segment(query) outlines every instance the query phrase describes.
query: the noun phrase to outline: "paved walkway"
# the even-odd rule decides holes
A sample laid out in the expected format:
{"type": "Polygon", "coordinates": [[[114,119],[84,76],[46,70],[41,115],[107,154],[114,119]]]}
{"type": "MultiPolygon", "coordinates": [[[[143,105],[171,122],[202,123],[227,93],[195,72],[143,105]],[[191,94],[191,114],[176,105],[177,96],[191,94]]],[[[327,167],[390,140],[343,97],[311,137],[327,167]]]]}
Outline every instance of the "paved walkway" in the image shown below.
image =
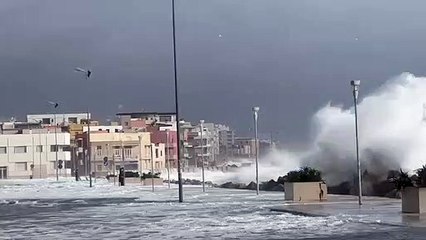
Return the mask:
{"type": "Polygon", "coordinates": [[[272,211],[286,212],[297,215],[310,216],[341,216],[354,217],[368,221],[376,221],[381,224],[400,225],[414,227],[426,227],[426,214],[402,214],[401,209],[401,199],[394,199],[378,197],[363,197],[363,205],[359,207],[357,196],[339,195],[328,195],[328,200],[323,202],[316,202],[304,203],[285,201],[283,205],[271,208],[272,211]]]}

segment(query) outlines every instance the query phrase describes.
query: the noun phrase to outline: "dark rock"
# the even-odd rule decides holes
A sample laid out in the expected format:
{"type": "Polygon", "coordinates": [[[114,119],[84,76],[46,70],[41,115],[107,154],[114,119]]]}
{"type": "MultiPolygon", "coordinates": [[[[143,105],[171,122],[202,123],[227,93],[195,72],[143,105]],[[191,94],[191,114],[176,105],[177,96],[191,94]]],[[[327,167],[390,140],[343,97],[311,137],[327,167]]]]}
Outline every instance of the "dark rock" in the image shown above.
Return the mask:
{"type": "Polygon", "coordinates": [[[279,184],[275,186],[270,190],[273,191],[277,191],[284,192],[284,185],[283,184],[279,184]]]}
{"type": "Polygon", "coordinates": [[[285,177],[284,176],[280,176],[279,178],[278,176],[277,183],[282,184],[284,184],[285,180],[285,177]]]}
{"type": "Polygon", "coordinates": [[[275,182],[274,180],[270,180],[270,181],[261,184],[260,189],[266,191],[273,191],[271,190],[279,184],[280,183],[275,182]]]}
{"type": "Polygon", "coordinates": [[[350,194],[351,190],[351,186],[350,182],[342,182],[342,183],[336,186],[329,186],[328,189],[328,193],[331,194],[343,194],[347,195],[350,194]]]}
{"type": "Polygon", "coordinates": [[[385,194],[384,197],[393,198],[401,199],[401,192],[396,189],[393,189],[393,190],[385,194]]]}
{"type": "Polygon", "coordinates": [[[388,193],[394,190],[395,190],[395,185],[392,183],[386,180],[384,181],[382,181],[375,183],[372,184],[372,192],[367,192],[366,195],[373,196],[384,196],[388,193]]]}
{"type": "Polygon", "coordinates": [[[227,182],[219,186],[222,188],[232,188],[233,187],[233,183],[231,182],[227,182]]]}
{"type": "Polygon", "coordinates": [[[257,185],[256,184],[256,183],[252,181],[252,182],[249,183],[246,187],[246,189],[252,190],[256,190],[257,185]]]}

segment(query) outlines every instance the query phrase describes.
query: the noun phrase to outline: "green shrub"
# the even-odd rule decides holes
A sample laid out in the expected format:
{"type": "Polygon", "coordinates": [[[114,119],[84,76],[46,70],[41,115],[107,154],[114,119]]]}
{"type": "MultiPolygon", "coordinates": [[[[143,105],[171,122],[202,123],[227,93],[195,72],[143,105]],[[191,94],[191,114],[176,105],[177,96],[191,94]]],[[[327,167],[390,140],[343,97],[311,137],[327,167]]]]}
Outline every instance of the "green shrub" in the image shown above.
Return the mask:
{"type": "Polygon", "coordinates": [[[318,182],[323,181],[322,178],[321,173],[319,170],[309,167],[303,167],[298,170],[294,171],[290,171],[285,177],[285,181],[288,182],[318,182]]]}
{"type": "Polygon", "coordinates": [[[417,187],[426,187],[426,165],[423,165],[422,167],[416,170],[415,182],[416,182],[417,187]]]}
{"type": "Polygon", "coordinates": [[[400,171],[394,176],[390,177],[389,180],[392,183],[394,183],[395,187],[398,191],[402,190],[407,187],[411,187],[414,186],[412,179],[409,177],[408,172],[403,172],[401,168],[400,171]]]}

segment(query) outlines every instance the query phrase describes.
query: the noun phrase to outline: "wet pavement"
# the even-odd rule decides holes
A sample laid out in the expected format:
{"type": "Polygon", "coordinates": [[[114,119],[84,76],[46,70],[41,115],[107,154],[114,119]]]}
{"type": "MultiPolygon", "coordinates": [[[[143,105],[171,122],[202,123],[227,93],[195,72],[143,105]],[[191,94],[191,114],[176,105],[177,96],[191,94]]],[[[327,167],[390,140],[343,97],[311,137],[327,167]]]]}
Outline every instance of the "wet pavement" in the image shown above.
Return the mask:
{"type": "Polygon", "coordinates": [[[355,207],[357,202],[344,196],[319,204],[306,204],[302,206],[285,202],[283,193],[275,192],[263,192],[257,197],[254,191],[208,188],[204,194],[200,187],[185,186],[185,203],[178,203],[176,185],[169,189],[165,186],[157,187],[154,193],[149,187],[137,186],[118,187],[105,181],[98,181],[93,188],[89,188],[87,182],[55,181],[12,181],[0,185],[0,239],[329,239],[343,239],[347,240],[358,239],[425,239],[425,228],[416,228],[408,224],[400,224],[409,220],[401,220],[399,200],[370,199],[361,209],[355,207]],[[287,212],[271,211],[271,207],[297,211],[300,215],[287,212]]]}
{"type": "Polygon", "coordinates": [[[375,221],[385,224],[399,226],[404,226],[420,228],[426,227],[426,214],[403,214],[401,211],[401,200],[381,197],[363,197],[362,205],[359,206],[357,196],[340,195],[329,195],[327,201],[321,202],[298,203],[287,201],[281,205],[278,205],[271,208],[272,211],[291,213],[297,215],[316,217],[337,216],[362,216],[363,219],[375,221]]]}

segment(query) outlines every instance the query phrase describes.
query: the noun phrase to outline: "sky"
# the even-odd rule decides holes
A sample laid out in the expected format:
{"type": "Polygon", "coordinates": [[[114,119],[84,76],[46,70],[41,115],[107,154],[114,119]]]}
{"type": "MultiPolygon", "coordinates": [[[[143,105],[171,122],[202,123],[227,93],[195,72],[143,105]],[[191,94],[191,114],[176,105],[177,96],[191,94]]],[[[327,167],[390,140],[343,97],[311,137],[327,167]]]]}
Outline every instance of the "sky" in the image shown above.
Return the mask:
{"type": "MultiPolygon", "coordinates": [[[[424,1],[370,0],[323,0],[319,1],[299,0],[176,0],[177,60],[181,117],[192,121],[205,120],[229,125],[242,135],[250,134],[253,124],[251,108],[260,105],[259,132],[266,137],[272,132],[274,137],[289,144],[303,143],[310,138],[312,115],[329,102],[350,107],[352,100],[350,80],[361,79],[360,98],[373,91],[390,78],[407,71],[424,77],[426,69],[426,16],[423,11],[426,6],[424,1]]],[[[113,118],[115,113],[125,111],[174,111],[174,93],[172,59],[172,37],[170,0],[130,0],[124,1],[102,0],[1,0],[0,9],[0,118],[16,117],[21,120],[28,113],[53,112],[47,101],[59,102],[61,112],[84,112],[88,107],[97,119],[113,118]],[[94,72],[89,82],[72,70],[76,67],[89,68],[94,72]]]]}

